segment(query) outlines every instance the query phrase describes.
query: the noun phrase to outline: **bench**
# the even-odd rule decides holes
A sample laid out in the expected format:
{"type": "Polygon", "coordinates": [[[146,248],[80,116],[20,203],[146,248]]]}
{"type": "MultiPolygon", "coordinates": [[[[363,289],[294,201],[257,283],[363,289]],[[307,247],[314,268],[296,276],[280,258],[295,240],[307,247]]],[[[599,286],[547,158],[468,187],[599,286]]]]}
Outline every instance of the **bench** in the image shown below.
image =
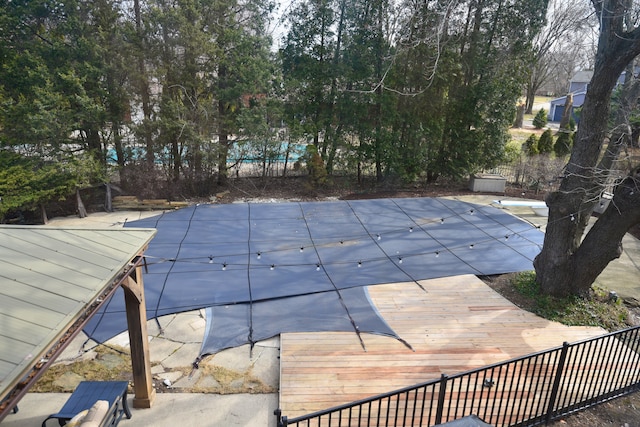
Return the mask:
{"type": "Polygon", "coordinates": [[[108,408],[98,424],[100,426],[117,426],[123,416],[131,419],[131,413],[128,407],[127,398],[128,381],[83,381],[78,386],[58,413],[53,414],[47,417],[42,423],[42,427],[46,427],[47,421],[51,419],[57,419],[60,426],[64,426],[68,422],[76,415],[86,410],[90,410],[99,401],[106,401],[108,404],[108,408]]]}

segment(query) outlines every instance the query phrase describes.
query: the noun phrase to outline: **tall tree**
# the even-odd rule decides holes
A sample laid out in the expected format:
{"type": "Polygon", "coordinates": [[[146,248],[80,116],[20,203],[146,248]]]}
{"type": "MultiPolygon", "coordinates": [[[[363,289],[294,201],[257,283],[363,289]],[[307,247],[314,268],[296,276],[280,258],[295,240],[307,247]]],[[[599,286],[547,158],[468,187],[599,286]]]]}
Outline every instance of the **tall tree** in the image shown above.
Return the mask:
{"type": "Polygon", "coordinates": [[[385,176],[385,170],[389,170],[391,156],[394,151],[390,131],[391,118],[394,114],[392,110],[392,93],[386,90],[386,78],[392,66],[392,51],[389,41],[391,37],[389,20],[393,15],[387,0],[364,0],[351,4],[353,16],[351,26],[350,43],[345,47],[349,66],[348,80],[346,89],[354,94],[351,98],[357,113],[352,117],[359,123],[353,126],[359,141],[359,150],[362,158],[373,164],[377,181],[381,182],[385,176]]]}
{"type": "Polygon", "coordinates": [[[104,122],[97,124],[103,143],[100,159],[104,164],[115,161],[120,172],[124,167],[127,159],[124,140],[127,133],[127,116],[130,110],[130,104],[131,96],[128,90],[130,79],[130,68],[128,64],[131,57],[131,51],[127,43],[123,25],[122,12],[120,5],[112,0],[96,0],[93,4],[87,17],[88,29],[92,35],[95,42],[95,61],[102,77],[97,79],[104,81],[102,94],[105,107],[104,122]],[[115,153],[115,159],[110,153],[115,153]]]}
{"type": "MultiPolygon", "coordinates": [[[[109,108],[116,104],[117,92],[109,92],[108,65],[104,60],[107,56],[95,36],[96,30],[100,31],[102,21],[114,22],[110,2],[97,2],[96,6],[79,1],[60,2],[52,0],[34,1],[3,1],[0,5],[0,18],[3,27],[0,54],[3,65],[0,69],[0,146],[31,158],[23,164],[40,167],[52,162],[61,166],[58,170],[64,177],[71,168],[77,171],[75,185],[84,185],[100,180],[106,175],[107,123],[110,119],[109,108]],[[76,167],[79,161],[86,161],[87,165],[76,167]]],[[[41,194],[61,194],[57,190],[52,192],[42,191],[41,194]]]]}
{"type": "Polygon", "coordinates": [[[459,72],[458,57],[455,41],[455,34],[449,29],[449,25],[456,27],[455,15],[456,2],[439,2],[429,3],[401,2],[399,31],[397,35],[395,64],[385,85],[395,94],[395,115],[393,115],[393,137],[395,141],[391,169],[397,174],[407,180],[413,180],[425,173],[428,181],[436,180],[440,172],[432,167],[443,137],[444,127],[444,116],[451,87],[455,87],[459,72]]]}
{"type": "MultiPolygon", "coordinates": [[[[508,137],[507,130],[513,121],[514,107],[525,79],[532,48],[532,41],[544,22],[546,0],[521,2],[498,0],[439,3],[410,4],[406,9],[411,10],[401,41],[408,46],[406,55],[421,58],[422,64],[417,70],[427,70],[428,82],[423,76],[423,82],[415,81],[409,85],[419,89],[412,102],[422,102],[431,107],[421,112],[430,119],[418,122],[424,130],[415,135],[424,139],[428,155],[425,159],[428,179],[435,180],[441,175],[462,176],[482,168],[494,166],[501,160],[508,137]],[[436,28],[435,36],[426,37],[420,26],[427,29],[436,28]]],[[[412,74],[403,72],[407,76],[412,74]]]]}
{"type": "Polygon", "coordinates": [[[238,112],[244,107],[243,98],[264,94],[270,77],[268,39],[265,35],[265,23],[272,6],[269,2],[261,0],[238,1],[234,0],[183,0],[177,1],[155,0],[147,19],[150,49],[154,53],[153,70],[156,74],[160,94],[154,126],[158,129],[157,145],[170,179],[175,182],[185,178],[192,182],[204,182],[213,172],[212,168],[217,164],[218,184],[225,184],[228,173],[228,153],[234,142],[232,136],[238,133],[238,112]]]}
{"type": "Polygon", "coordinates": [[[536,93],[551,77],[557,74],[560,63],[556,61],[556,52],[561,51],[566,54],[565,46],[585,32],[590,31],[588,18],[589,12],[587,3],[564,0],[550,0],[547,10],[547,21],[545,26],[536,36],[533,42],[533,49],[530,63],[529,78],[526,87],[525,114],[531,114],[536,93]]]}
{"type": "Polygon", "coordinates": [[[214,74],[217,78],[214,94],[217,99],[218,173],[218,184],[225,185],[228,175],[228,156],[234,142],[230,137],[239,131],[238,114],[241,108],[249,108],[252,104],[241,101],[256,97],[262,97],[268,93],[273,74],[270,62],[269,47],[272,40],[267,36],[266,23],[274,5],[268,0],[249,0],[245,1],[229,0],[220,0],[213,10],[217,21],[212,28],[217,55],[215,59],[216,66],[214,74]]]}
{"type": "Polygon", "coordinates": [[[55,157],[70,139],[71,132],[77,129],[73,108],[67,95],[81,87],[64,88],[69,82],[72,86],[78,82],[78,72],[72,68],[72,55],[75,47],[67,36],[68,29],[67,13],[76,16],[75,5],[70,5],[71,10],[67,11],[64,6],[49,1],[33,2],[17,2],[3,1],[0,8],[3,24],[1,49],[3,66],[0,70],[1,93],[0,118],[3,147],[17,147],[30,154],[55,157]]]}
{"type": "Polygon", "coordinates": [[[586,295],[595,279],[610,262],[620,256],[623,236],[634,225],[640,223],[640,193],[637,189],[640,182],[640,174],[637,167],[632,169],[626,177],[615,185],[613,198],[608,208],[598,219],[585,236],[585,231],[591,217],[593,209],[606,187],[610,162],[601,159],[616,155],[609,142],[608,150],[604,150],[608,129],[611,95],[621,74],[640,52],[640,27],[633,17],[637,16],[637,3],[625,0],[592,0],[600,26],[598,46],[593,76],[582,109],[580,122],[569,161],[566,166],[559,190],[549,194],[546,200],[549,210],[549,220],[546,231],[543,249],[534,262],[538,282],[544,292],[556,295],[578,294],[586,295]]]}
{"type": "MultiPolygon", "coordinates": [[[[333,0],[311,0],[298,2],[287,15],[290,26],[281,51],[284,83],[288,94],[289,126],[294,126],[294,123],[302,123],[305,134],[309,135],[312,143],[322,152],[326,152],[325,137],[323,132],[327,127],[332,107],[331,96],[335,94],[335,78],[337,71],[334,67],[340,49],[336,39],[336,29],[337,22],[336,11],[340,11],[339,16],[343,17],[344,3],[333,0]]],[[[337,25],[337,29],[341,32],[341,26],[337,25]]]]}
{"type": "Polygon", "coordinates": [[[526,67],[530,56],[532,39],[543,24],[546,0],[519,2],[506,0],[484,1],[413,2],[404,1],[397,4],[381,0],[363,0],[352,2],[309,0],[300,2],[290,17],[291,27],[283,46],[284,79],[295,90],[289,100],[295,112],[291,117],[307,126],[312,139],[331,165],[333,148],[351,139],[359,163],[374,169],[378,181],[391,173],[411,180],[425,171],[432,181],[441,175],[462,175],[479,168],[493,165],[501,158],[513,112],[513,106],[526,77],[526,67]]]}
{"type": "Polygon", "coordinates": [[[133,47],[133,55],[135,58],[135,71],[131,73],[133,82],[134,93],[137,93],[142,112],[142,121],[139,125],[140,131],[145,149],[145,158],[148,167],[153,167],[155,160],[153,137],[153,120],[152,116],[153,112],[153,106],[151,100],[151,92],[147,70],[147,66],[149,62],[148,53],[148,39],[146,36],[143,23],[143,16],[141,4],[141,0],[134,0],[133,4],[134,18],[134,27],[131,38],[133,47]]]}

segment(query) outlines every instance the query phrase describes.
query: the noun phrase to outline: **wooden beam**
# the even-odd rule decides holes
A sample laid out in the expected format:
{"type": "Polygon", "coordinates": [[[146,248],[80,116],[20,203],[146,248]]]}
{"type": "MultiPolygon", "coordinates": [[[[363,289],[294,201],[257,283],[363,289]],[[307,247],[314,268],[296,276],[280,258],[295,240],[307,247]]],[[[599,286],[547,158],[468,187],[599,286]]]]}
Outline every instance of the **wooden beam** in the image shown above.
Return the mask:
{"type": "Polygon", "coordinates": [[[134,389],[134,395],[133,404],[134,408],[150,408],[155,400],[155,390],[152,385],[152,381],[148,337],[146,311],[146,302],[144,296],[144,289],[141,263],[142,257],[138,257],[134,262],[136,268],[131,270],[128,278],[122,284],[124,290],[129,337],[130,342],[134,389]]]}

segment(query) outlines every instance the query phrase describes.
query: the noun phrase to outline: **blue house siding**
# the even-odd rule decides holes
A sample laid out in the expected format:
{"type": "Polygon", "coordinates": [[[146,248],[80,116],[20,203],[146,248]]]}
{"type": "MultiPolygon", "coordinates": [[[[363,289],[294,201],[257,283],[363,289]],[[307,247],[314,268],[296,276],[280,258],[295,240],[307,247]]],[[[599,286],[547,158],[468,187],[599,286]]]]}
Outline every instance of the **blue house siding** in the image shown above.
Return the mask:
{"type": "Polygon", "coordinates": [[[589,84],[593,76],[593,70],[583,70],[577,72],[573,77],[570,82],[568,93],[574,93],[574,94],[582,92],[586,92],[589,84]]]}
{"type": "MultiPolygon", "coordinates": [[[[573,94],[573,102],[572,115],[577,122],[577,118],[574,113],[575,109],[580,107],[583,105],[586,93],[594,71],[588,70],[576,72],[570,83],[569,92],[573,94]]],[[[567,96],[563,96],[555,99],[550,102],[550,107],[548,115],[548,120],[551,122],[559,122],[561,121],[567,96]]],[[[623,84],[625,80],[626,71],[618,77],[617,85],[623,84]]],[[[634,73],[636,76],[640,75],[640,67],[636,67],[634,73]]]]}
{"type": "MultiPolygon", "coordinates": [[[[564,97],[557,98],[550,101],[550,108],[548,116],[548,120],[551,122],[557,122],[561,121],[565,106],[567,96],[562,96],[564,97]]],[[[585,98],[586,92],[573,93],[573,99],[572,116],[577,120],[574,113],[574,110],[582,106],[585,98]]]]}

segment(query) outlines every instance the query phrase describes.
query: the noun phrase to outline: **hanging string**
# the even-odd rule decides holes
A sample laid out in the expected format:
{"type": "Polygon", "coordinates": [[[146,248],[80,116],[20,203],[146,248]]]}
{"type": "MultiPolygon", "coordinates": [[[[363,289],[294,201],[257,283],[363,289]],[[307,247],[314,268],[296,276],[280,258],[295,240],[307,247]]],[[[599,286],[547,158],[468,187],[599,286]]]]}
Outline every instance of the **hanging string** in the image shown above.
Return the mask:
{"type": "MultiPolygon", "coordinates": [[[[457,255],[453,251],[448,248],[441,242],[430,234],[426,228],[416,222],[416,226],[418,227],[434,241],[438,243],[442,248],[452,254],[462,262],[468,266],[473,270],[479,271],[473,267],[457,255]]],[[[412,218],[396,201],[392,199],[397,209],[410,219],[412,218]]],[[[419,287],[426,291],[416,278],[410,275],[405,269],[401,269],[404,273],[408,275],[419,287]]],[[[435,256],[439,257],[441,250],[436,250],[435,256]]],[[[445,221],[441,218],[439,223],[441,224],[445,221]]],[[[414,256],[412,255],[405,255],[405,257],[414,256]]],[[[452,217],[455,215],[451,215],[448,217],[452,217]]],[[[419,255],[426,255],[426,253],[419,255]]],[[[451,210],[447,205],[446,207],[451,210]]],[[[455,216],[460,216],[456,214],[455,216]]]]}
{"type": "MultiPolygon", "coordinates": [[[[207,258],[199,257],[169,258],[155,257],[151,255],[144,256],[156,262],[150,261],[149,265],[160,264],[164,262],[176,262],[200,264],[206,262],[210,262],[213,255],[209,255],[207,258]]],[[[291,245],[283,248],[268,250],[262,250],[254,254],[259,260],[264,256],[285,252],[289,252],[297,248],[300,252],[304,252],[304,246],[291,245]]],[[[341,245],[347,245],[362,242],[364,236],[371,238],[373,234],[367,233],[368,234],[358,235],[347,239],[342,238],[337,242],[341,245]]],[[[499,223],[497,223],[511,231],[508,235],[522,235],[535,230],[529,227],[521,230],[513,230],[499,223]]],[[[384,233],[375,233],[375,240],[383,240],[383,234],[387,238],[400,233],[399,229],[384,233]]],[[[223,257],[230,258],[248,257],[248,252],[240,252],[238,253],[225,253],[223,257]]],[[[314,246],[319,248],[335,246],[335,243],[328,242],[323,244],[311,243],[305,246],[314,246]]],[[[411,229],[419,228],[427,234],[429,234],[427,229],[423,226],[417,224],[411,229]]],[[[480,243],[497,239],[491,235],[488,239],[479,240],[475,243],[480,243]]],[[[240,263],[227,263],[227,265],[247,265],[240,263]]],[[[451,249],[467,246],[467,244],[456,247],[452,245],[451,249]]],[[[425,255],[429,252],[419,253],[413,255],[425,255]]],[[[445,218],[437,220],[439,224],[443,222],[445,218]]],[[[435,224],[437,221],[433,221],[428,224],[435,224]]],[[[290,265],[305,265],[303,264],[287,264],[290,265]]],[[[222,256],[218,255],[218,258],[222,256]]]]}
{"type": "MultiPolygon", "coordinates": [[[[528,240],[523,234],[540,229],[539,225],[527,222],[534,227],[521,230],[515,230],[501,223],[491,216],[483,214],[484,217],[509,230],[510,231],[499,238],[487,234],[487,239],[480,240],[455,246],[443,247],[436,255],[433,251],[408,254],[404,254],[404,257],[426,256],[430,253],[438,256],[443,252],[453,253],[464,247],[473,248],[488,241],[501,240],[508,241],[510,237],[518,235],[528,240]]],[[[456,212],[443,202],[443,207],[450,211],[449,215],[442,216],[437,219],[431,219],[420,221],[409,227],[410,232],[417,228],[429,235],[428,226],[435,224],[443,224],[449,219],[454,217],[463,218],[464,214],[473,215],[483,210],[477,210],[477,205],[468,204],[472,206],[463,212],[456,212]]],[[[158,264],[164,262],[172,262],[200,264],[204,262],[212,263],[213,254],[204,260],[200,257],[178,258],[164,258],[145,255],[145,260],[149,260],[148,265],[158,264]]],[[[299,246],[300,245],[270,250],[262,250],[256,253],[260,260],[263,254],[269,255],[275,253],[289,251],[296,247],[302,252],[307,245],[299,246]]],[[[342,245],[361,242],[363,236],[372,237],[371,233],[361,234],[357,233],[346,238],[341,238],[339,242],[342,245]]],[[[401,232],[403,228],[398,228],[385,232],[375,232],[375,240],[382,240],[384,236],[390,237],[401,232]]],[[[224,270],[234,267],[265,268],[265,266],[249,266],[249,264],[225,262],[223,266],[224,270]]],[[[249,252],[225,254],[227,258],[247,256],[249,252]]],[[[334,244],[329,242],[319,245],[314,241],[313,246],[317,248],[328,247],[334,244]]],[[[308,264],[302,263],[279,263],[283,266],[303,266],[308,264]]],[[[578,213],[567,215],[557,220],[559,221],[574,218],[578,213]]],[[[387,257],[365,259],[360,262],[378,261],[387,257]]],[[[401,209],[398,203],[394,202],[398,208],[411,220],[409,215],[401,209]]],[[[330,264],[343,264],[353,261],[343,262],[337,261],[330,264]]],[[[164,211],[156,221],[156,225],[165,214],[164,211]]],[[[275,269],[275,264],[271,264],[268,268],[275,269]]],[[[179,245],[184,242],[185,235],[179,245]]],[[[461,204],[468,202],[456,201],[461,204]]],[[[192,223],[189,219],[189,229],[192,223]]],[[[352,206],[350,211],[355,212],[352,206]]],[[[517,248],[511,248],[518,252],[517,248]]],[[[473,225],[471,221],[466,222],[473,225]]],[[[434,241],[439,242],[431,236],[434,241]]],[[[488,203],[487,207],[492,206],[488,203]]],[[[317,265],[313,263],[308,265],[317,265]]]]}
{"type": "MultiPolygon", "coordinates": [[[[442,243],[429,234],[428,229],[423,226],[417,226],[434,241],[441,245],[441,249],[435,252],[433,250],[421,252],[403,254],[404,258],[424,256],[431,254],[438,256],[443,252],[447,252],[455,254],[459,249],[468,248],[473,248],[484,243],[496,241],[509,240],[509,237],[518,235],[523,237],[523,233],[531,232],[533,229],[529,227],[523,230],[514,230],[501,224],[502,223],[495,222],[511,232],[508,234],[500,235],[500,237],[492,236],[486,233],[487,238],[480,240],[476,239],[473,243],[464,243],[454,246],[445,247],[442,243]]],[[[231,269],[244,268],[259,269],[264,268],[275,269],[275,264],[251,266],[247,263],[237,263],[225,262],[222,264],[223,270],[231,269]]],[[[171,261],[185,263],[197,264],[212,263],[213,255],[208,257],[172,259],[171,261]]],[[[318,267],[317,262],[306,263],[294,262],[289,263],[278,263],[282,266],[293,267],[310,265],[318,267]]],[[[294,246],[289,247],[291,248],[257,252],[259,259],[263,253],[272,254],[278,252],[291,251],[294,246]]],[[[390,257],[386,255],[381,257],[369,258],[359,261],[366,262],[380,261],[390,257]]],[[[331,243],[319,244],[313,242],[309,245],[317,248],[333,246],[331,243]]],[[[324,263],[327,265],[338,265],[351,263],[354,261],[334,261],[330,263],[324,263]]],[[[355,243],[362,242],[361,238],[359,241],[342,239],[338,242],[343,245],[347,243],[355,243]]],[[[375,235],[369,234],[369,238],[377,241],[381,240],[380,233],[376,233],[375,235]]],[[[241,254],[248,258],[249,252],[240,254],[234,254],[228,255],[225,257],[239,257],[241,254]]],[[[516,248],[511,248],[515,251],[524,255],[516,248]]],[[[200,270],[189,270],[194,272],[200,270]]]]}
{"type": "MultiPolygon", "coordinates": [[[[337,295],[339,301],[345,312],[362,347],[365,352],[367,351],[362,337],[359,328],[344,301],[342,293],[333,280],[330,276],[325,269],[325,274],[332,286],[334,291],[337,295]]],[[[322,263],[321,258],[316,245],[312,243],[314,243],[313,238],[309,230],[309,226],[308,222],[301,205],[298,202],[302,215],[302,220],[306,223],[310,239],[319,261],[318,268],[322,263]]]]}
{"type": "MultiPolygon", "coordinates": [[[[473,215],[480,211],[477,209],[478,205],[473,205],[467,202],[456,200],[459,203],[464,203],[473,206],[461,213],[453,210],[448,206],[444,204],[443,205],[447,210],[452,211],[450,215],[441,217],[437,219],[429,219],[415,222],[415,226],[410,227],[411,232],[416,226],[424,229],[425,226],[437,223],[443,224],[448,219],[457,217],[459,218],[466,214],[473,215]]],[[[149,262],[148,265],[152,265],[164,262],[191,262],[200,263],[201,257],[176,257],[172,258],[156,257],[149,255],[145,255],[145,259],[156,260],[155,262],[149,262]]],[[[370,233],[365,233],[352,235],[347,238],[341,238],[339,243],[343,245],[360,241],[365,237],[370,237],[370,233]]],[[[384,233],[376,232],[376,239],[380,240],[385,236],[391,236],[401,232],[407,228],[398,228],[384,233]]],[[[257,255],[259,260],[263,254],[282,252],[291,250],[294,247],[287,247],[278,249],[260,251],[257,255]]],[[[523,236],[523,233],[527,233],[534,230],[529,228],[521,230],[511,230],[510,236],[517,235],[523,236]]],[[[575,218],[582,211],[568,214],[558,219],[558,222],[568,219],[575,218]]],[[[225,253],[225,257],[246,257],[246,253],[242,252],[240,253],[225,253]]],[[[520,218],[525,222],[533,226],[536,231],[542,227],[524,218],[520,218]]],[[[484,215],[484,217],[490,219],[499,225],[509,229],[509,228],[495,220],[491,215],[484,215]]],[[[334,244],[329,242],[315,246],[319,247],[328,247],[334,244]]],[[[161,218],[167,213],[163,212],[156,220],[156,227],[161,218]]],[[[479,207],[493,207],[491,203],[479,207]]],[[[296,246],[303,251],[304,246],[296,246]]],[[[410,218],[406,212],[403,213],[410,218]]],[[[208,243],[202,243],[203,246],[208,243]]]]}

